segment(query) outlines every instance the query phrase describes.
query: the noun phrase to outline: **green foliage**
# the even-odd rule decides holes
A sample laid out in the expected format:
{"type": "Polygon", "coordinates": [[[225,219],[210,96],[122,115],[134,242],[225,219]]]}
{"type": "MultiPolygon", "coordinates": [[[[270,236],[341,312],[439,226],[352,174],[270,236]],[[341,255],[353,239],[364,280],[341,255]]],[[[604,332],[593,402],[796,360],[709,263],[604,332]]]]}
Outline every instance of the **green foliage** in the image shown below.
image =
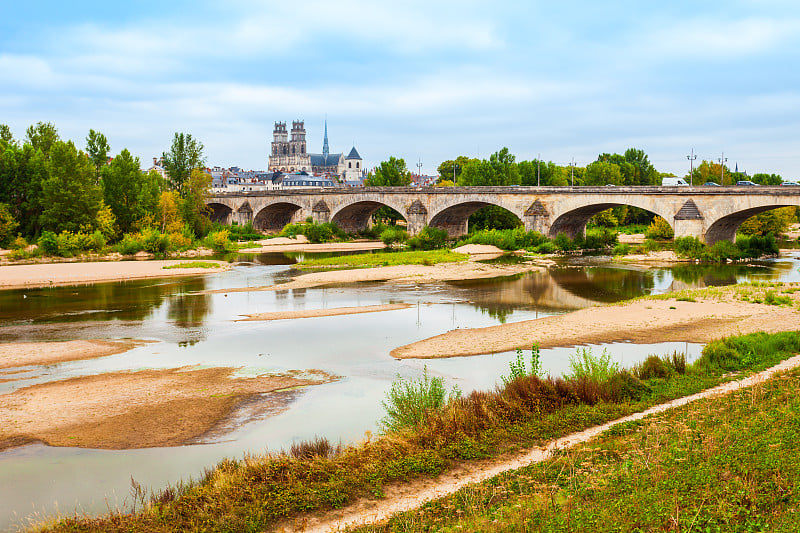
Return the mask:
{"type": "MultiPolygon", "coordinates": [[[[244,241],[259,240],[264,238],[264,235],[255,229],[251,221],[248,221],[245,225],[241,226],[234,222],[231,226],[227,227],[228,228],[231,240],[236,241],[244,241]]],[[[214,230],[219,230],[224,229],[221,225],[215,224],[213,227],[214,230]]]]}
{"type": "Polygon", "coordinates": [[[215,252],[218,253],[224,253],[236,251],[236,245],[230,241],[229,232],[226,228],[225,230],[215,231],[209,233],[204,243],[215,252]]]}
{"type": "Polygon", "coordinates": [[[530,369],[527,369],[522,349],[516,349],[516,360],[509,363],[510,371],[509,376],[501,376],[503,383],[507,384],[517,379],[532,376],[539,377],[543,376],[540,350],[538,344],[534,344],[531,348],[530,369]]]}
{"type": "Polygon", "coordinates": [[[121,240],[113,247],[115,251],[123,255],[133,255],[143,250],[144,246],[140,235],[132,234],[125,234],[121,240]]]}
{"type": "Polygon", "coordinates": [[[733,337],[712,341],[704,347],[701,357],[695,362],[694,366],[708,373],[719,373],[737,371],[745,369],[760,370],[778,362],[788,354],[800,352],[800,334],[796,332],[784,332],[769,334],[761,332],[743,336],[733,337]]]}
{"type": "Polygon", "coordinates": [[[551,254],[555,252],[557,248],[554,242],[548,240],[548,241],[543,242],[537,246],[532,249],[537,253],[544,254],[551,254]]]}
{"type": "Polygon", "coordinates": [[[211,222],[209,217],[210,209],[206,203],[210,193],[212,178],[210,174],[200,169],[195,169],[190,172],[189,178],[181,186],[181,199],[178,206],[183,225],[190,227],[194,234],[199,237],[207,234],[211,228],[211,222]]]}
{"type": "Polygon", "coordinates": [[[468,226],[471,232],[486,229],[514,229],[523,225],[517,216],[506,209],[498,206],[487,206],[478,210],[469,217],[468,226]]]}
{"type": "Polygon", "coordinates": [[[200,169],[205,165],[203,153],[204,147],[201,142],[193,138],[191,134],[179,133],[175,132],[169,152],[164,152],[162,155],[163,166],[167,174],[167,177],[173,189],[179,191],[183,197],[183,191],[184,185],[189,179],[193,170],[200,169]]]}
{"type": "Polygon", "coordinates": [[[710,247],[707,246],[694,237],[683,237],[675,240],[675,252],[680,256],[707,262],[717,262],[750,258],[756,258],[766,255],[774,255],[778,253],[778,247],[774,237],[770,234],[764,237],[756,236],[738,236],[736,244],[729,241],[719,241],[710,247]]]}
{"type": "Polygon", "coordinates": [[[679,237],[674,240],[674,252],[680,256],[691,258],[699,258],[706,247],[697,237],[686,236],[688,237],[679,237]]]}
{"type": "Polygon", "coordinates": [[[769,234],[778,235],[783,234],[794,221],[796,208],[790,207],[784,207],[786,208],[773,209],[749,218],[743,222],[737,230],[739,234],[765,236],[769,234]]]}
{"type": "Polygon", "coordinates": [[[569,357],[569,361],[571,373],[568,378],[575,379],[585,378],[598,383],[606,382],[612,376],[619,371],[619,365],[612,362],[610,353],[604,348],[600,356],[593,355],[591,348],[577,348],[575,354],[569,357]]]}
{"type": "Polygon", "coordinates": [[[402,243],[408,239],[408,233],[404,229],[394,226],[396,227],[389,227],[380,233],[380,239],[385,245],[390,246],[396,243],[402,243]]]}
{"type": "Polygon", "coordinates": [[[218,263],[206,261],[191,261],[189,262],[183,262],[175,264],[170,265],[166,265],[161,268],[166,269],[185,269],[202,268],[206,269],[215,268],[219,268],[220,266],[218,263]]]}
{"type": "Polygon", "coordinates": [[[623,256],[627,255],[631,253],[631,245],[624,243],[617,243],[612,250],[612,255],[617,256],[623,256]]]}
{"type": "Polygon", "coordinates": [[[408,238],[407,245],[411,250],[431,250],[443,247],[449,237],[447,231],[442,229],[426,226],[417,234],[409,239],[408,238]]]}
{"type": "Polygon", "coordinates": [[[11,213],[8,205],[0,203],[0,248],[5,247],[9,245],[17,228],[18,228],[19,224],[15,219],[11,213]]]}
{"type": "Polygon", "coordinates": [[[110,147],[107,138],[102,134],[90,128],[86,141],[86,152],[94,165],[97,173],[99,176],[100,169],[107,164],[110,147]]]}
{"type": "Polygon", "coordinates": [[[44,123],[40,121],[35,125],[30,126],[26,131],[26,143],[32,146],[35,151],[41,151],[44,155],[46,159],[49,159],[50,153],[53,146],[61,140],[56,128],[52,123],[44,123]]]}
{"type": "Polygon", "coordinates": [[[520,178],[519,171],[515,162],[515,156],[509,152],[508,148],[504,148],[491,155],[489,160],[471,160],[465,163],[457,180],[458,186],[493,186],[516,185],[520,184],[520,178]]]}
{"type": "Polygon", "coordinates": [[[43,231],[37,243],[39,248],[47,255],[58,255],[59,246],[58,245],[58,239],[56,234],[50,231],[43,231]]]}
{"type": "Polygon", "coordinates": [[[410,172],[407,170],[405,160],[401,158],[396,158],[392,156],[388,161],[383,161],[375,170],[374,174],[367,177],[364,181],[364,186],[406,186],[411,183],[410,172]]]}
{"type": "Polygon", "coordinates": [[[649,226],[645,234],[648,239],[665,240],[672,239],[674,235],[674,230],[665,219],[657,215],[649,226]]]}
{"type": "Polygon", "coordinates": [[[103,189],[105,203],[111,208],[121,233],[127,233],[140,229],[144,220],[156,220],[158,216],[158,203],[162,185],[160,176],[156,173],[141,173],[139,159],[132,156],[126,148],[113,159],[109,166],[103,166],[100,173],[103,189]]]}
{"type": "Polygon", "coordinates": [[[403,428],[415,426],[423,421],[430,411],[443,408],[447,402],[460,397],[460,392],[456,387],[448,394],[445,387],[443,377],[430,377],[425,365],[422,378],[418,380],[406,380],[399,376],[392,384],[390,389],[386,394],[386,399],[382,404],[387,414],[380,423],[386,430],[397,431],[403,428]]]}
{"type": "Polygon", "coordinates": [[[332,222],[323,223],[319,224],[314,222],[308,222],[299,224],[287,224],[278,235],[285,237],[294,237],[301,234],[306,236],[309,241],[313,243],[331,242],[337,240],[342,240],[346,238],[346,234],[336,223],[332,222]]]}
{"type": "Polygon", "coordinates": [[[42,184],[43,202],[44,208],[41,217],[42,226],[47,230],[77,232],[95,229],[97,225],[97,215],[102,206],[102,191],[95,179],[95,170],[90,161],[83,152],[79,152],[71,141],[65,142],[57,141],[52,146],[47,167],[49,176],[42,184]]]}
{"type": "Polygon", "coordinates": [[[505,250],[534,249],[549,240],[543,235],[534,231],[526,232],[523,227],[515,227],[517,228],[502,230],[494,229],[478,231],[471,234],[466,238],[458,242],[455,246],[460,246],[468,244],[475,244],[492,245],[505,250]]]}
{"type": "Polygon", "coordinates": [[[599,227],[587,229],[585,237],[575,239],[574,244],[578,247],[585,249],[601,249],[616,245],[618,238],[617,233],[614,229],[599,227]]]}
{"type": "Polygon", "coordinates": [[[161,233],[158,229],[151,228],[142,232],[139,241],[142,244],[143,250],[153,254],[160,255],[168,251],[170,247],[170,240],[168,235],[161,233]]]}
{"type": "Polygon", "coordinates": [[[296,264],[300,268],[366,268],[380,266],[386,266],[420,264],[429,266],[440,263],[455,262],[465,262],[470,257],[466,254],[455,253],[449,250],[435,250],[433,251],[407,251],[387,253],[357,254],[323,258],[308,259],[296,264]]]}
{"type": "Polygon", "coordinates": [[[614,228],[619,224],[619,220],[615,214],[613,208],[610,208],[594,215],[590,221],[599,226],[614,228]]]}

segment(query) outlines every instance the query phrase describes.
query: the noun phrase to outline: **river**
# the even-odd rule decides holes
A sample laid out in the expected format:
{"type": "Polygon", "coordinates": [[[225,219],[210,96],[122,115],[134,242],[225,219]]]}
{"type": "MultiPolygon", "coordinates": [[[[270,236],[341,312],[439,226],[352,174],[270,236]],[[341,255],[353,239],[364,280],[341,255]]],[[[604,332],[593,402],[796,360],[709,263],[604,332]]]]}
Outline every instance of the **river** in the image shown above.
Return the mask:
{"type": "MultiPolygon", "coordinates": [[[[780,258],[751,265],[704,266],[682,265],[669,268],[646,268],[611,263],[605,258],[577,258],[540,272],[490,280],[404,285],[368,283],[286,291],[194,294],[202,290],[267,285],[284,282],[298,273],[291,267],[300,254],[266,254],[242,257],[230,271],[200,277],[96,284],[90,286],[0,291],[0,342],[125,337],[157,341],[114,356],[31,369],[21,380],[0,384],[0,394],[41,382],[113,371],[191,366],[239,368],[242,375],[318,368],[341,377],[333,383],[280,393],[284,409],[254,417],[240,411],[234,431],[192,446],[116,451],[27,445],[0,453],[0,529],[12,530],[40,517],[78,512],[97,514],[129,504],[131,480],[155,489],[197,476],[223,458],[287,449],[294,441],[323,436],[335,442],[351,443],[379,430],[384,394],[396,376],[419,377],[424,368],[465,392],[493,387],[508,370],[513,353],[433,360],[396,360],[388,356],[390,349],[454,329],[480,327],[564,313],[588,306],[689,287],[729,284],[749,280],[800,281],[800,253],[792,252],[780,258]],[[264,312],[387,304],[408,303],[410,308],[374,313],[265,322],[236,322],[241,315],[264,312]]],[[[651,354],[685,350],[690,359],[698,357],[701,346],[683,343],[636,345],[623,343],[607,346],[614,359],[627,367],[651,354]]],[[[542,350],[543,370],[555,375],[568,371],[568,359],[575,349],[542,350]]]]}

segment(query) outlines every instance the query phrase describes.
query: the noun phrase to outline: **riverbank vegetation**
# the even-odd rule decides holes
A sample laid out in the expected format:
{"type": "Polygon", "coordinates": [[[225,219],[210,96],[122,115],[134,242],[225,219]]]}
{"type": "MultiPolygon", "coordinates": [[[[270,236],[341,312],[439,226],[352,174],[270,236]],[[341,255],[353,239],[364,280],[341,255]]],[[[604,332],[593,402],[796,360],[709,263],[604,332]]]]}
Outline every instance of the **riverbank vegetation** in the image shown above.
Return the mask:
{"type": "Polygon", "coordinates": [[[364,254],[345,255],[333,257],[309,259],[299,262],[296,266],[301,269],[340,268],[367,268],[385,266],[408,265],[424,265],[428,266],[440,263],[464,262],[470,259],[468,255],[453,252],[449,250],[434,250],[430,251],[415,251],[383,252],[364,254]]]}
{"type": "Polygon", "coordinates": [[[800,435],[796,421],[800,418],[800,370],[795,369],[753,387],[613,427],[591,443],[556,453],[554,458],[494,477],[426,504],[419,509],[395,515],[385,525],[358,527],[357,532],[506,531],[796,531],[798,520],[797,510],[800,500],[794,488],[800,481],[800,435]]]}
{"type": "Polygon", "coordinates": [[[673,398],[684,396],[772,365],[800,351],[800,332],[786,332],[770,335],[762,333],[719,340],[706,346],[700,359],[692,364],[683,364],[680,357],[663,358],[659,364],[644,364],[639,370],[607,369],[606,375],[592,374],[542,378],[528,371],[491,391],[478,391],[456,397],[424,411],[424,416],[380,437],[352,446],[338,447],[319,440],[296,446],[291,453],[222,461],[197,482],[178,484],[141,500],[143,507],[134,514],[113,514],[99,518],[71,517],[48,527],[46,531],[83,531],[262,530],[290,517],[341,507],[360,497],[381,498],[387,484],[404,482],[419,476],[435,476],[464,461],[489,458],[541,445],[552,439],[641,410],[673,398]]]}

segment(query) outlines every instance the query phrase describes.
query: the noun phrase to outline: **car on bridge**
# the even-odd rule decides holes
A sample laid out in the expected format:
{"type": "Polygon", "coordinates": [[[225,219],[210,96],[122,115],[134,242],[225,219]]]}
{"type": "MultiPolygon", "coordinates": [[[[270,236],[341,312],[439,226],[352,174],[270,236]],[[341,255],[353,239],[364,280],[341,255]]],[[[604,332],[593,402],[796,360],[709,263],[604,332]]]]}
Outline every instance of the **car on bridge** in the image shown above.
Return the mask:
{"type": "Polygon", "coordinates": [[[800,183],[795,182],[791,181],[785,181],[780,184],[782,186],[800,186],[800,183]]]}
{"type": "Polygon", "coordinates": [[[704,182],[703,186],[714,186],[718,187],[720,186],[719,184],[715,182],[710,181],[705,183],[704,182]]]}
{"type": "Polygon", "coordinates": [[[757,184],[751,181],[747,180],[743,180],[741,181],[737,181],[736,185],[739,186],[757,186],[757,184]]]}

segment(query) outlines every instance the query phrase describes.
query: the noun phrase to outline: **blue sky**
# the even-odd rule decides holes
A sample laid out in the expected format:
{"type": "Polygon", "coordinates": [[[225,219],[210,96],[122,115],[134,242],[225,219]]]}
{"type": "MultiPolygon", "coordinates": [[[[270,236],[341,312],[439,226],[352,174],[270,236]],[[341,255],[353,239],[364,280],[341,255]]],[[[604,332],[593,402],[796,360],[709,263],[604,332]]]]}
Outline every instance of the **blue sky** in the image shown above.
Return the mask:
{"type": "Polygon", "coordinates": [[[702,159],[718,159],[723,151],[729,163],[749,172],[778,172],[786,178],[800,179],[800,4],[794,1],[616,2],[610,7],[601,2],[421,1],[386,2],[361,0],[281,2],[252,0],[155,2],[28,1],[4,3],[0,12],[0,119],[21,139],[27,126],[41,120],[55,123],[62,136],[82,145],[90,127],[107,135],[114,153],[126,147],[146,165],[169,146],[174,131],[189,132],[204,143],[209,164],[264,169],[274,121],[305,120],[311,151],[321,151],[324,119],[327,115],[331,150],[348,152],[354,143],[369,167],[393,155],[405,158],[411,170],[421,159],[424,172],[434,173],[440,161],[462,155],[485,157],[506,145],[519,160],[540,157],[559,163],[589,164],[601,153],[641,147],[659,170],[686,174],[690,148],[702,159]]]}

